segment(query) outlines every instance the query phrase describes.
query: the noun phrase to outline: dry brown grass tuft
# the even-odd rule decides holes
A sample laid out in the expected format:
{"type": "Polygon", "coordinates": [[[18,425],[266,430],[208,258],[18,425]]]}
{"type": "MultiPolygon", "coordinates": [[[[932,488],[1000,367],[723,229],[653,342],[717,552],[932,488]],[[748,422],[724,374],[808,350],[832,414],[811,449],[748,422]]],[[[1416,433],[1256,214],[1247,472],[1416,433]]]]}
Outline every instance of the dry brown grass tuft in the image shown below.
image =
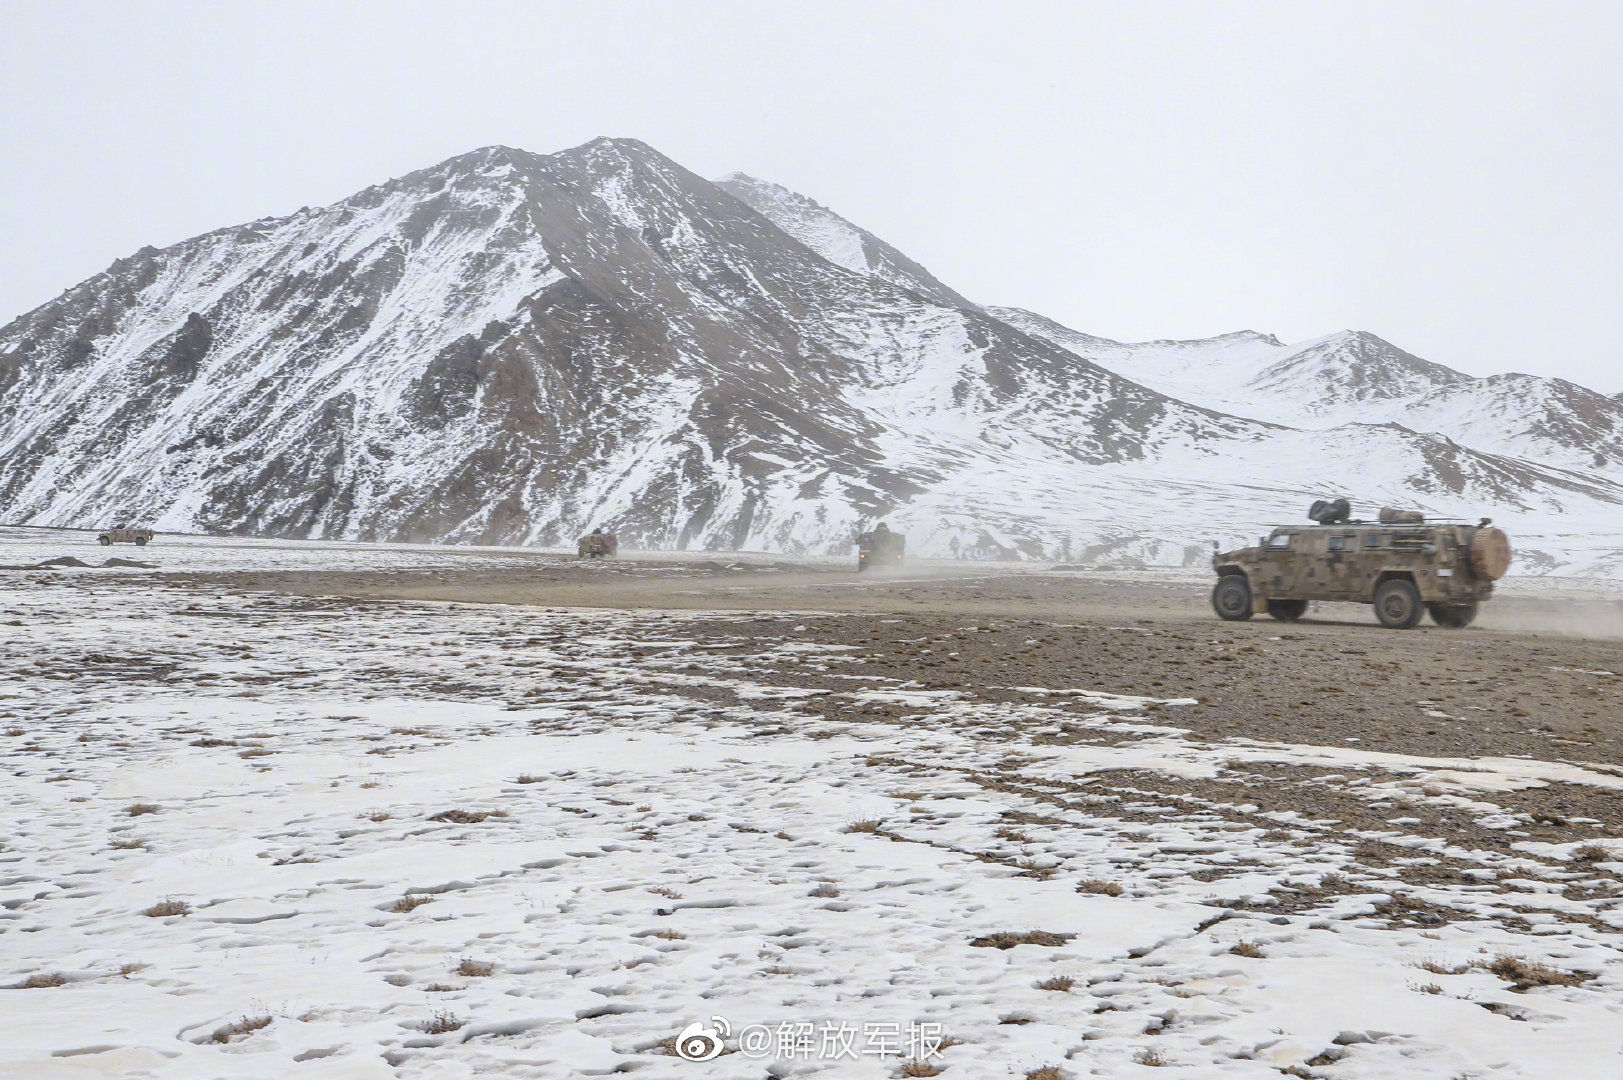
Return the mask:
{"type": "Polygon", "coordinates": [[[145,841],[132,838],[117,837],[110,841],[110,847],[115,850],[121,850],[144,849],[147,845],[145,841]]]}
{"type": "Polygon", "coordinates": [[[546,778],[529,774],[521,774],[513,781],[518,784],[526,785],[544,782],[546,778]]]}
{"type": "Polygon", "coordinates": [[[428,1034],[442,1034],[459,1030],[465,1023],[449,1011],[440,1011],[435,1013],[427,1020],[422,1023],[422,1030],[428,1034]]]}
{"type": "Polygon", "coordinates": [[[1427,983],[1425,984],[1410,984],[1411,989],[1430,995],[1439,995],[1443,992],[1441,987],[1437,984],[1433,983],[1427,983]]]}
{"type": "Polygon", "coordinates": [[[809,896],[819,898],[833,898],[840,896],[840,891],[838,887],[832,883],[825,882],[818,885],[808,893],[809,896]]]}
{"type": "Polygon", "coordinates": [[[1253,942],[1243,940],[1233,945],[1228,951],[1232,954],[1247,958],[1261,958],[1265,955],[1257,944],[1253,942]]]}
{"type": "Polygon", "coordinates": [[[1043,865],[1033,858],[1023,857],[1016,860],[1013,865],[1020,872],[1020,876],[1045,881],[1051,879],[1060,868],[1058,864],[1043,865]]]}
{"type": "Polygon", "coordinates": [[[1024,1075],[1024,1080],[1064,1080],[1064,1074],[1057,1066],[1046,1065],[1027,1071],[1024,1075]]]}
{"type": "Polygon", "coordinates": [[[672,888],[665,886],[648,887],[648,892],[670,899],[681,899],[683,894],[672,888]]]}
{"type": "Polygon", "coordinates": [[[1478,966],[1511,984],[1512,990],[1521,991],[1546,986],[1576,986],[1595,977],[1594,973],[1561,971],[1542,963],[1507,954],[1500,954],[1491,961],[1482,962],[1478,966]]]}
{"type": "Polygon", "coordinates": [[[1432,958],[1428,957],[1416,962],[1412,965],[1431,974],[1440,974],[1455,975],[1462,974],[1470,970],[1469,965],[1462,965],[1454,967],[1448,967],[1441,964],[1432,958]]]}
{"type": "Polygon", "coordinates": [[[1162,1067],[1170,1064],[1153,1048],[1144,1048],[1137,1052],[1133,1058],[1134,1062],[1141,1065],[1156,1067],[1162,1067]]]}
{"type": "Polygon", "coordinates": [[[944,1068],[922,1060],[910,1060],[903,1063],[898,1074],[901,1077],[931,1077],[939,1075],[944,1068]]]}
{"type": "Polygon", "coordinates": [[[1611,859],[1611,853],[1607,848],[1599,844],[1589,843],[1576,848],[1572,852],[1572,860],[1583,862],[1596,862],[1611,859]]]}
{"type": "Polygon", "coordinates": [[[1059,934],[1038,930],[1032,930],[1023,933],[1007,932],[999,932],[974,939],[969,943],[972,947],[989,947],[1004,950],[1026,944],[1050,947],[1062,946],[1076,935],[1072,934],[1059,934]]]}
{"type": "Polygon", "coordinates": [[[119,966],[118,973],[122,976],[127,977],[147,968],[148,964],[137,962],[126,962],[119,966]]]}
{"type": "Polygon", "coordinates": [[[862,819],[848,824],[843,831],[847,833],[863,833],[874,834],[879,832],[882,822],[877,819],[862,819]]]}
{"type": "Polygon", "coordinates": [[[66,976],[59,972],[33,974],[15,986],[24,989],[36,989],[58,987],[66,984],[68,980],[66,976]]]}
{"type": "Polygon", "coordinates": [[[685,940],[685,935],[677,931],[668,929],[662,929],[649,932],[646,936],[658,938],[666,940],[685,940]]]}
{"type": "Polygon", "coordinates": [[[388,910],[394,913],[408,913],[423,905],[433,902],[434,897],[418,894],[408,894],[396,900],[388,910]]]}
{"type": "Polygon", "coordinates": [[[211,1039],[216,1043],[228,1043],[234,1036],[245,1035],[269,1026],[273,1021],[273,1017],[266,1015],[251,1018],[245,1016],[238,1021],[215,1031],[211,1039]]]}
{"type": "Polygon", "coordinates": [[[1103,895],[1115,897],[1123,894],[1123,887],[1118,883],[1095,879],[1084,879],[1077,884],[1075,891],[1081,893],[1103,895]]]}
{"type": "Polygon", "coordinates": [[[141,914],[150,917],[164,917],[190,914],[192,908],[187,902],[170,898],[159,902],[142,911],[141,914]]]}
{"type": "Polygon", "coordinates": [[[453,973],[466,977],[487,977],[493,974],[495,965],[491,962],[475,960],[471,958],[463,957],[455,969],[453,973]]]}
{"type": "Polygon", "coordinates": [[[507,812],[502,810],[484,811],[468,811],[460,809],[451,809],[430,816],[427,820],[438,822],[446,822],[460,824],[473,824],[482,822],[489,818],[502,818],[507,816],[507,812]]]}
{"type": "Polygon", "coordinates": [[[1037,989],[1052,991],[1069,992],[1076,984],[1075,979],[1069,976],[1062,975],[1051,977],[1036,984],[1037,989]]]}
{"type": "Polygon", "coordinates": [[[157,804],[143,803],[136,803],[125,807],[123,812],[129,816],[134,817],[158,812],[163,808],[157,804]]]}
{"type": "Polygon", "coordinates": [[[371,811],[360,816],[367,820],[376,823],[380,823],[391,819],[392,815],[386,811],[371,811]]]}

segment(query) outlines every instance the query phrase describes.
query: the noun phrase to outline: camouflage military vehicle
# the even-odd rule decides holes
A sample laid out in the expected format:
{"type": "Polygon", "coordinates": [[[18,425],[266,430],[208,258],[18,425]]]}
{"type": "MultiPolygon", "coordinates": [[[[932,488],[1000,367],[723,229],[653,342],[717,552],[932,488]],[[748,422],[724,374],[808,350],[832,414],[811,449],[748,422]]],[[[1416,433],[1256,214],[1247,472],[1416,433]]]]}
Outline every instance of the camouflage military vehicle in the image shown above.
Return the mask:
{"type": "Polygon", "coordinates": [[[905,538],[902,534],[890,531],[887,526],[882,524],[873,530],[858,534],[858,571],[863,572],[875,567],[896,567],[903,561],[905,549],[905,538]]]}
{"type": "Polygon", "coordinates": [[[1228,621],[1244,620],[1265,612],[1279,620],[1293,621],[1303,616],[1311,600],[1370,603],[1383,627],[1406,629],[1415,626],[1428,610],[1436,624],[1455,630],[1469,625],[1511,563],[1508,538],[1486,518],[1474,525],[1451,521],[1427,521],[1419,512],[1382,510],[1377,523],[1349,520],[1346,501],[1314,503],[1311,525],[1277,527],[1256,546],[1214,555],[1212,566],[1219,578],[1210,598],[1217,615],[1228,621]]]}
{"type": "Polygon", "coordinates": [[[144,546],[155,537],[155,531],[145,528],[135,528],[120,524],[100,533],[97,538],[99,545],[108,546],[120,542],[131,542],[138,546],[144,546]]]}
{"type": "Polygon", "coordinates": [[[584,558],[594,558],[611,557],[617,555],[617,539],[615,535],[598,529],[577,541],[577,556],[584,558]]]}

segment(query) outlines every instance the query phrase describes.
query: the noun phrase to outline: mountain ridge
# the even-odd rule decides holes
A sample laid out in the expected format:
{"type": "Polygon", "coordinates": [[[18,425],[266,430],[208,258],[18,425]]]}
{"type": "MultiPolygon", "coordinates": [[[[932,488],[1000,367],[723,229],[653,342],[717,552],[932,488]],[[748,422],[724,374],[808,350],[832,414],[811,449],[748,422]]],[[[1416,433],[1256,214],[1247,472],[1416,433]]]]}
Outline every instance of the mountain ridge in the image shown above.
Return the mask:
{"type": "MultiPolygon", "coordinates": [[[[887,515],[927,554],[1045,557],[1083,548],[1120,560],[1198,562],[1211,531],[1239,531],[1326,492],[1354,490],[1451,514],[1487,507],[1537,523],[1615,515],[1623,485],[1606,477],[1491,452],[1394,425],[1305,430],[1184,400],[1111,370],[1124,352],[1200,353],[1199,342],[1128,345],[1077,334],[1092,358],[1033,331],[1060,326],[973,305],[894,248],[804,196],[736,174],[712,184],[638,140],[598,139],[552,155],[488,146],[362,190],[331,205],[211,231],[162,249],[146,247],[0,329],[0,514],[29,523],[94,525],[121,514],[170,528],[315,537],[560,544],[598,524],[641,546],[843,551],[862,522],[887,515]]],[[[1290,352],[1272,336],[1244,332],[1213,340],[1236,357],[1290,352]]],[[[1602,565],[1569,541],[1551,540],[1544,558],[1551,568],[1602,565]]]]}

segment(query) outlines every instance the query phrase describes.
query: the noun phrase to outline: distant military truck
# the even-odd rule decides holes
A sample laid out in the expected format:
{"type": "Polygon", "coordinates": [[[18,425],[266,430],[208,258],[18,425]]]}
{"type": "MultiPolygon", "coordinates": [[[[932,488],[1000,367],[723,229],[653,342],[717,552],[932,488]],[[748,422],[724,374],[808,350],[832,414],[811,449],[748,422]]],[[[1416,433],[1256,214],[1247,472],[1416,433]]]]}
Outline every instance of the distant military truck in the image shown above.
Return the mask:
{"type": "Polygon", "coordinates": [[[577,547],[578,556],[584,558],[595,558],[612,557],[617,554],[617,539],[615,534],[602,531],[601,529],[595,529],[592,533],[579,539],[577,547]]]}
{"type": "Polygon", "coordinates": [[[147,528],[136,528],[120,524],[100,533],[97,538],[98,543],[103,546],[109,546],[115,543],[129,542],[139,546],[144,546],[156,536],[155,532],[147,528]]]}
{"type": "Polygon", "coordinates": [[[902,534],[890,531],[888,527],[882,523],[873,530],[858,533],[858,571],[863,572],[876,567],[895,567],[900,565],[905,556],[905,538],[902,534]]]}
{"type": "Polygon", "coordinates": [[[1428,610],[1437,625],[1457,630],[1469,625],[1511,563],[1511,549],[1506,535],[1485,518],[1475,525],[1452,521],[1427,521],[1419,512],[1384,509],[1375,523],[1350,520],[1346,500],[1314,503],[1310,525],[1277,527],[1254,547],[1216,554],[1212,564],[1218,578],[1210,599],[1218,616],[1236,622],[1264,612],[1287,623],[1303,617],[1311,600],[1371,603],[1381,625],[1391,628],[1414,628],[1428,610]]]}

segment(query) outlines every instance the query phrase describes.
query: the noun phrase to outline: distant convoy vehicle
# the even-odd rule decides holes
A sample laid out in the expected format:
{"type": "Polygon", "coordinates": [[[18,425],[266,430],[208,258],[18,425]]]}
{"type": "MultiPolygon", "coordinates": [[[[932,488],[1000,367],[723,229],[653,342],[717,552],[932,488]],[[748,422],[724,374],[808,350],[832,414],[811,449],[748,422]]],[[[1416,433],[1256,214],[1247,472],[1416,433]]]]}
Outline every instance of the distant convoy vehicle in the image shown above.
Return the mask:
{"type": "Polygon", "coordinates": [[[1511,550],[1506,534],[1484,517],[1478,524],[1428,519],[1418,512],[1382,508],[1377,522],[1351,521],[1348,501],[1316,501],[1308,512],[1312,525],[1277,527],[1256,546],[1214,555],[1212,564],[1218,578],[1211,597],[1214,610],[1223,620],[1240,621],[1264,612],[1287,623],[1303,617],[1311,600],[1370,603],[1381,625],[1399,630],[1415,627],[1427,611],[1439,626],[1460,630],[1475,620],[1480,602],[1490,599],[1495,583],[1510,568],[1511,550]]]}
{"type": "Polygon", "coordinates": [[[144,546],[156,536],[153,529],[132,527],[120,524],[100,533],[97,538],[98,543],[103,546],[109,546],[115,543],[129,542],[139,546],[144,546]]]}
{"type": "Polygon", "coordinates": [[[579,539],[577,546],[577,556],[584,558],[595,558],[612,557],[617,554],[617,538],[614,534],[595,528],[592,533],[579,539]]]}
{"type": "Polygon", "coordinates": [[[858,571],[863,572],[876,567],[892,568],[900,565],[905,556],[905,538],[902,534],[891,531],[882,521],[875,529],[858,533],[858,571]]]}

